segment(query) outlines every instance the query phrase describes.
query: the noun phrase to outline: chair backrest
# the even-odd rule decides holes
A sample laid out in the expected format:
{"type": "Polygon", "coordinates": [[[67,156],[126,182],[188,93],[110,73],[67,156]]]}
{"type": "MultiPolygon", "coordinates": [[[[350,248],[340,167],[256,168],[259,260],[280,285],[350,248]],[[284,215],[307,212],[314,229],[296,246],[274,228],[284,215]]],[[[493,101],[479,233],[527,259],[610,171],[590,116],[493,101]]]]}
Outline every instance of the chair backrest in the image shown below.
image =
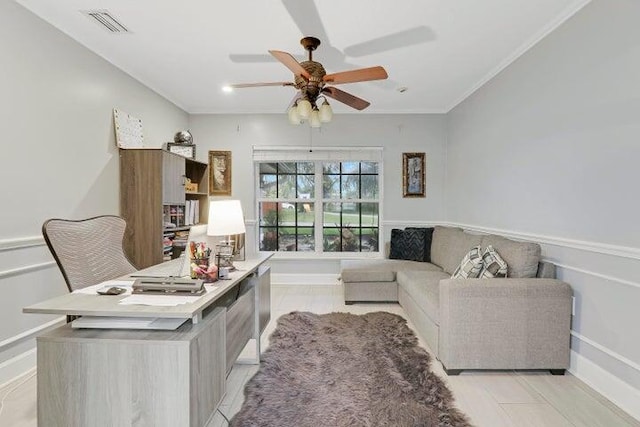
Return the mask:
{"type": "Polygon", "coordinates": [[[113,279],[137,271],[127,258],[123,249],[123,238],[126,226],[126,222],[120,217],[111,215],[105,215],[81,220],[49,219],[42,225],[42,232],[46,242],[60,269],[70,291],[97,284],[103,281],[113,279]]]}

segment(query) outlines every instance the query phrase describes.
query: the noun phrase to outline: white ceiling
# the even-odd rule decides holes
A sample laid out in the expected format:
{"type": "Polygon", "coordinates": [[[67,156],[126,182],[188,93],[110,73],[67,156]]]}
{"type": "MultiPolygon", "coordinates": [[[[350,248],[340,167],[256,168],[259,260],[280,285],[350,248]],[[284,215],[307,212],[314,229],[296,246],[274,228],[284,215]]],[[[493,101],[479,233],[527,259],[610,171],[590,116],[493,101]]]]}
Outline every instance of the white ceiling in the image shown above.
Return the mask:
{"type": "MultiPolygon", "coordinates": [[[[155,0],[16,0],[22,5],[188,112],[193,113],[283,113],[296,90],[290,87],[268,87],[240,89],[230,94],[220,90],[227,83],[292,81],[292,72],[276,61],[263,62],[269,49],[288,51],[302,61],[305,53],[299,41],[303,35],[312,35],[321,39],[322,44],[314,54],[314,60],[321,62],[329,73],[379,65],[385,66],[390,80],[339,85],[341,89],[372,102],[368,113],[422,113],[447,112],[588,2],[589,0],[308,0],[161,1],[155,0]],[[130,30],[130,34],[111,34],[80,12],[89,9],[106,9],[130,30]],[[401,94],[399,86],[409,88],[401,94]]],[[[334,100],[332,104],[336,112],[356,112],[334,100]]]]}

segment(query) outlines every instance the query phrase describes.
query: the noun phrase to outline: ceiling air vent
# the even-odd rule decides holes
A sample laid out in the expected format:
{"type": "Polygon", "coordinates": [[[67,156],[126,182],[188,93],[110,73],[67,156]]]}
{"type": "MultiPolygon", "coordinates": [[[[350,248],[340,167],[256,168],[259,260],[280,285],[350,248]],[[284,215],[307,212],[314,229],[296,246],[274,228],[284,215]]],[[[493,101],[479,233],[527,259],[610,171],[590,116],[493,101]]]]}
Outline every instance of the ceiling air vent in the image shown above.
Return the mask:
{"type": "Polygon", "coordinates": [[[111,33],[129,33],[130,31],[122,24],[107,10],[89,10],[87,11],[81,11],[84,15],[88,17],[111,33]]]}

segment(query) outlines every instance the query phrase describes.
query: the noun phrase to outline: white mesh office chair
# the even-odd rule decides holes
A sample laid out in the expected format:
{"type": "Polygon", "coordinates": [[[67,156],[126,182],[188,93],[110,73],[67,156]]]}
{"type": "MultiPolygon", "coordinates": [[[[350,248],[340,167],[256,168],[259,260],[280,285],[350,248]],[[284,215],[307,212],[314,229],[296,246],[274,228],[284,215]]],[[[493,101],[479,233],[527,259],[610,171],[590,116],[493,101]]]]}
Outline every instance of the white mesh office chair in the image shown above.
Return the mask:
{"type": "Polygon", "coordinates": [[[42,225],[42,232],[46,242],[62,273],[70,292],[79,289],[128,274],[137,270],[131,263],[126,256],[123,249],[123,239],[126,226],[126,222],[120,217],[111,215],[106,215],[81,220],[49,219],[42,225]]]}

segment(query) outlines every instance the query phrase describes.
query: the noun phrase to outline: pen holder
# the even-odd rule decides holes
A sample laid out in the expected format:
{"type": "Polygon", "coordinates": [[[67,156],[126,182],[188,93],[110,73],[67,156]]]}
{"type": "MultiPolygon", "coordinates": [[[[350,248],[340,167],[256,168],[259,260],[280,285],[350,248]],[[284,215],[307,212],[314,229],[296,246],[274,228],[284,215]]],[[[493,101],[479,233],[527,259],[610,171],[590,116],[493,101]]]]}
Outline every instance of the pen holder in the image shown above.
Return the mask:
{"type": "Polygon", "coordinates": [[[209,258],[196,258],[191,260],[190,269],[190,277],[193,279],[198,279],[202,280],[207,283],[215,282],[217,279],[218,269],[215,264],[211,264],[209,258]]]}

